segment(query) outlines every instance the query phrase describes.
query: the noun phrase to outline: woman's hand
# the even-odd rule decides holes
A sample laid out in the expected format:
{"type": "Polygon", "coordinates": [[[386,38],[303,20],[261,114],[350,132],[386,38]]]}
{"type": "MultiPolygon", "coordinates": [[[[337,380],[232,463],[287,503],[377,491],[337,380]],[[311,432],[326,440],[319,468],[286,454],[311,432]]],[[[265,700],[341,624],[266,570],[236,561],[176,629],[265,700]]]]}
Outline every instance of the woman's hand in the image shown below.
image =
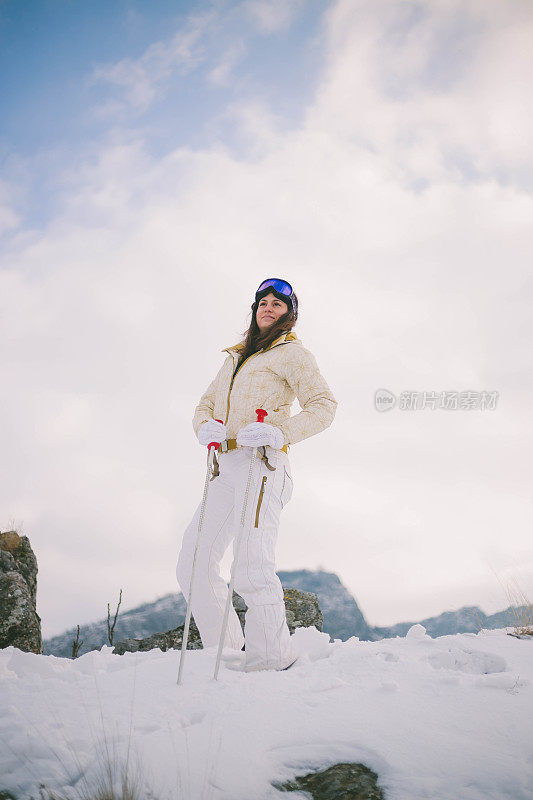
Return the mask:
{"type": "Polygon", "coordinates": [[[201,445],[206,446],[212,442],[217,442],[219,443],[227,439],[227,435],[226,426],[216,420],[209,420],[201,425],[198,431],[198,440],[201,445]]]}
{"type": "Polygon", "coordinates": [[[268,445],[275,449],[281,449],[284,444],[285,437],[283,431],[279,428],[268,423],[254,422],[239,430],[237,437],[237,444],[241,446],[257,447],[265,445],[268,445]]]}

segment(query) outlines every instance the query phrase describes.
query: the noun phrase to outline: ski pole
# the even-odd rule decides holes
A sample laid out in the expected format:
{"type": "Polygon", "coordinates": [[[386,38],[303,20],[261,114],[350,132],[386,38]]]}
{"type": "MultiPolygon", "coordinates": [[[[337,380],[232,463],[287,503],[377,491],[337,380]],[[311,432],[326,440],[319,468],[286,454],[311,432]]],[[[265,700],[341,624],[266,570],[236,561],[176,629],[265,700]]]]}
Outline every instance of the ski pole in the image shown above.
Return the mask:
{"type": "MultiPolygon", "coordinates": [[[[214,680],[217,680],[221,657],[226,630],[230,607],[232,600],[233,589],[236,565],[238,560],[240,546],[245,519],[247,503],[253,474],[253,470],[256,458],[258,448],[254,447],[252,454],[247,482],[244,499],[239,530],[237,534],[234,557],[232,565],[230,581],[221,632],[214,675],[214,680]]],[[[263,409],[256,409],[257,419],[258,422],[263,422],[268,412],[263,409]]]]}
{"type": "MultiPolygon", "coordinates": [[[[200,516],[198,526],[198,532],[195,546],[190,583],[186,617],[184,626],[177,684],[181,685],[185,654],[187,648],[191,611],[191,606],[193,583],[196,569],[197,555],[204,516],[210,480],[210,476],[213,462],[215,450],[219,448],[220,443],[216,442],[212,442],[208,444],[208,453],[207,468],[200,516]]],[[[222,423],[222,420],[215,421],[222,423]]]]}

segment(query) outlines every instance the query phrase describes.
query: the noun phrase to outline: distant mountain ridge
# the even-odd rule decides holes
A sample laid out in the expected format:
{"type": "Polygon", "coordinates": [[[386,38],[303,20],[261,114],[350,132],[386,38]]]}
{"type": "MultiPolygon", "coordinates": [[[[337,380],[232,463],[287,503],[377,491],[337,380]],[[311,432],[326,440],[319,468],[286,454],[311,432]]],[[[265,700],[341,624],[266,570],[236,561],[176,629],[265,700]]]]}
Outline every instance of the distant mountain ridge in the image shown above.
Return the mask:
{"type": "MultiPolygon", "coordinates": [[[[119,613],[114,632],[114,642],[116,643],[124,639],[135,638],[145,638],[153,633],[171,630],[184,622],[186,611],[186,601],[181,593],[170,593],[150,603],[146,603],[133,609],[119,613]]],[[[83,643],[79,650],[79,656],[94,649],[100,649],[104,644],[108,644],[107,627],[107,618],[96,622],[80,626],[80,639],[83,643]]],[[[73,628],[43,641],[43,653],[47,655],[54,655],[62,657],[72,657],[72,643],[76,638],[77,629],[73,628]]]]}
{"type": "MultiPolygon", "coordinates": [[[[323,630],[329,633],[331,638],[345,640],[354,635],[361,640],[372,641],[399,636],[404,636],[411,626],[419,622],[425,627],[428,634],[433,637],[466,632],[477,632],[480,628],[503,627],[514,624],[514,613],[510,607],[489,617],[476,606],[462,608],[422,620],[398,623],[389,627],[373,627],[368,624],[355,599],[346,588],[336,574],[324,571],[296,570],[298,571],[278,571],[282,586],[317,593],[324,620],[323,630]]],[[[120,613],[115,627],[114,644],[126,638],[145,638],[155,633],[173,629],[184,622],[186,611],[186,601],[181,593],[170,593],[154,601],[120,613]]],[[[107,620],[105,619],[80,627],[80,640],[84,642],[79,651],[80,655],[107,644],[107,620]]],[[[44,654],[71,658],[73,641],[76,637],[76,627],[43,641],[44,654]]]]}

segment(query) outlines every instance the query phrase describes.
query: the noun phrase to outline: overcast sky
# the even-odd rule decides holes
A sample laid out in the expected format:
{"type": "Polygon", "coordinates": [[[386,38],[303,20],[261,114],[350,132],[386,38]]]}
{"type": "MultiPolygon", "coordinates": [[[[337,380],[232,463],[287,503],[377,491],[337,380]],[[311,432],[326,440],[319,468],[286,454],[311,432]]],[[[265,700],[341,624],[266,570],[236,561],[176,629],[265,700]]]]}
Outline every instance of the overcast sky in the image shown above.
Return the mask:
{"type": "Polygon", "coordinates": [[[290,449],[295,491],[282,516],[277,549],[278,569],[322,568],[338,573],[372,625],[386,625],[475,604],[490,614],[507,606],[506,586],[515,581],[533,598],[533,422],[532,252],[533,236],[533,6],[525,0],[218,0],[195,2],[5,0],[0,3],[1,128],[0,229],[1,530],[14,527],[29,537],[39,562],[38,605],[45,636],[103,617],[123,587],[123,610],[176,590],[175,565],[183,532],[202,496],[206,457],[190,425],[195,405],[225,358],[221,350],[241,339],[258,283],[275,274],[291,280],[301,302],[296,334],[311,350],[340,405],[332,427],[290,449]],[[375,390],[402,392],[498,392],[496,408],[375,410],[375,390]]]}

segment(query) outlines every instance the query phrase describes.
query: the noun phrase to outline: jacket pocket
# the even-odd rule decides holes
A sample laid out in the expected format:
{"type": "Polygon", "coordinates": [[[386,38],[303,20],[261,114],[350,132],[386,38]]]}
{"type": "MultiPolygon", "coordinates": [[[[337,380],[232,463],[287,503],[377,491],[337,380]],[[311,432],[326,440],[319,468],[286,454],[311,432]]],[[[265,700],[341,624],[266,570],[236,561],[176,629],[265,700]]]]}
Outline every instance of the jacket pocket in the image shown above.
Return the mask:
{"type": "Polygon", "coordinates": [[[265,485],[267,480],[267,476],[263,476],[261,484],[259,496],[257,505],[256,510],[255,523],[255,527],[258,528],[259,524],[259,516],[262,502],[265,489],[265,485]]]}
{"type": "Polygon", "coordinates": [[[291,476],[285,466],[283,466],[283,482],[280,497],[282,508],[288,503],[292,496],[293,490],[293,481],[291,476]]]}

